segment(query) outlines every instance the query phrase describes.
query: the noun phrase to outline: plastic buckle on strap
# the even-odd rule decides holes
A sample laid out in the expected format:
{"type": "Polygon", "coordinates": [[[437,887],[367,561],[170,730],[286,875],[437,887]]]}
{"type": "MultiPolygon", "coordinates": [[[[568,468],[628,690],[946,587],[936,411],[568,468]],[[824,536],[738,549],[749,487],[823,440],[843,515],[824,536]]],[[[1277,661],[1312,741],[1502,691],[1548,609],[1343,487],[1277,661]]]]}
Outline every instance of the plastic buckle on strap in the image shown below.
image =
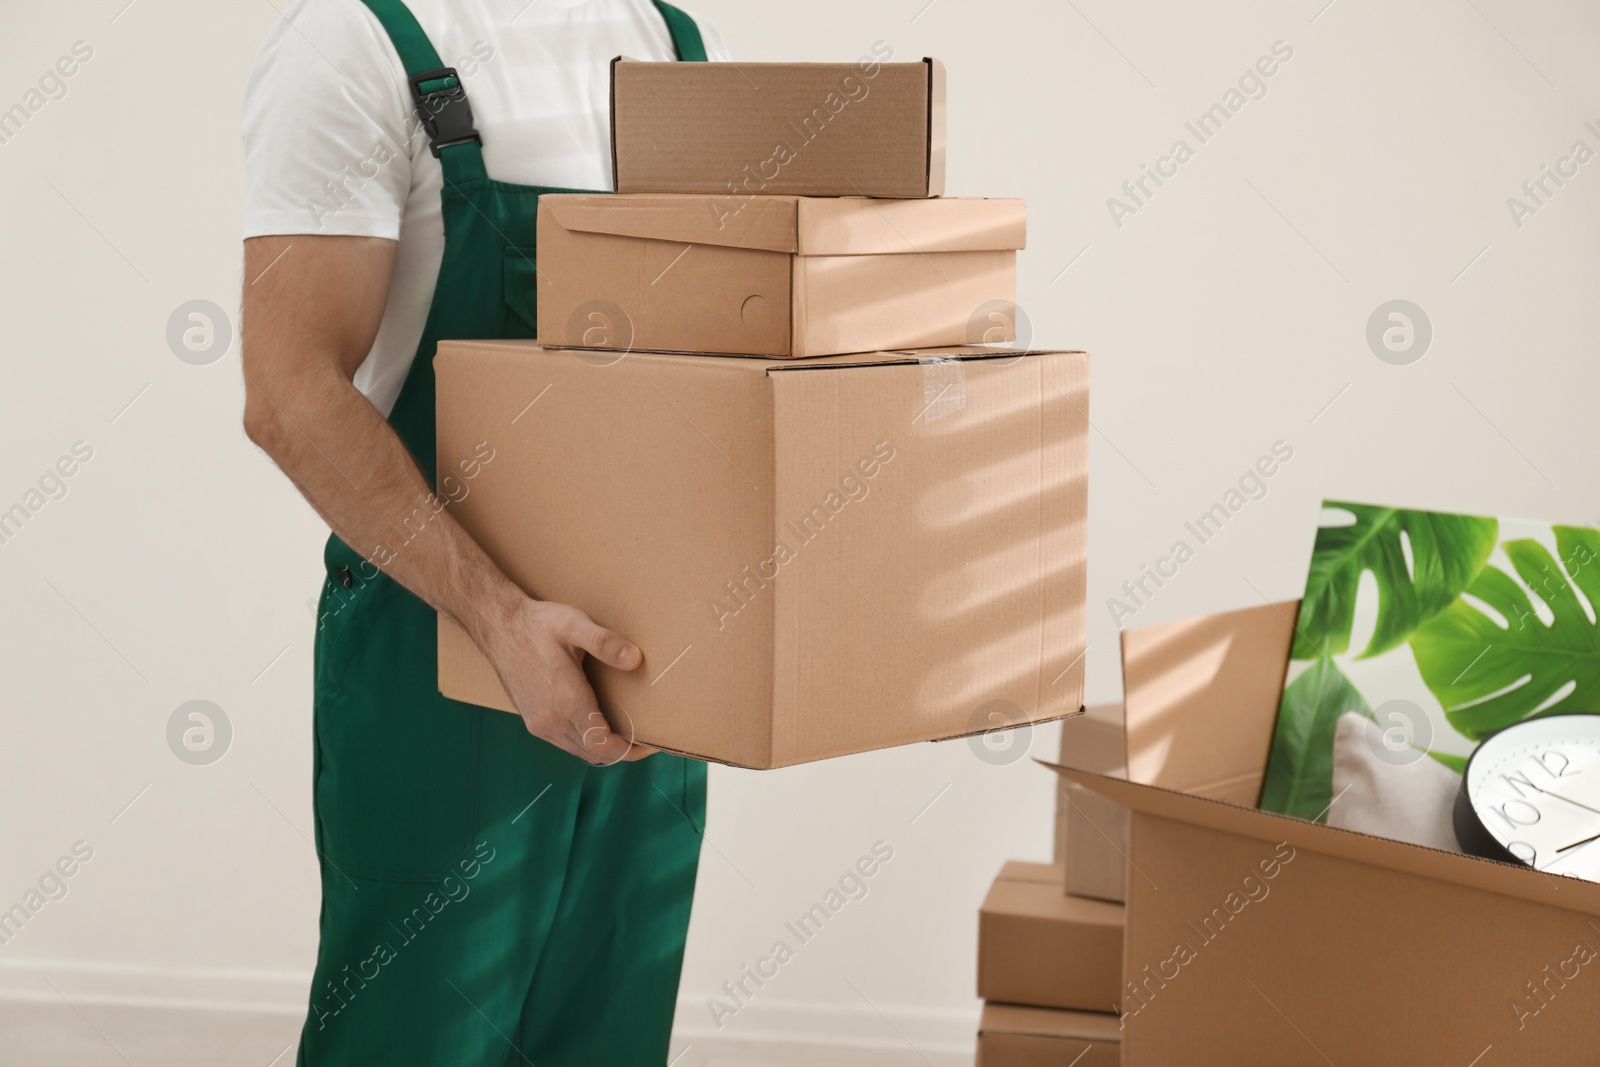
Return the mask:
{"type": "Polygon", "coordinates": [[[430,139],[432,155],[439,157],[442,148],[473,141],[481,143],[481,138],[475,128],[472,110],[461,81],[454,68],[441,68],[416,74],[408,79],[415,104],[416,113],[430,139]],[[448,83],[442,87],[425,91],[423,84],[442,81],[448,83]]]}

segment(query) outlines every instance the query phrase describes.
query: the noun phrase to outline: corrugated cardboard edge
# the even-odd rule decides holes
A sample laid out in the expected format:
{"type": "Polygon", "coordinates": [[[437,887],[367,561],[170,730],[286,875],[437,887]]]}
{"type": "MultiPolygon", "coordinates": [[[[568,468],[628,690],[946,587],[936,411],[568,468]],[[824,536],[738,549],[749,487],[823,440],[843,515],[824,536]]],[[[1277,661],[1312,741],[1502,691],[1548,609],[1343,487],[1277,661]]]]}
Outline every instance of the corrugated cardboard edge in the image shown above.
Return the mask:
{"type": "MultiPolygon", "coordinates": [[[[1084,714],[1086,708],[1080,705],[1078,711],[1034,719],[1029,719],[1003,728],[1007,730],[1016,729],[1076,718],[1084,714]]],[[[990,729],[981,728],[970,731],[929,739],[930,743],[934,743],[970,737],[981,736],[990,732],[990,729]]]]}
{"type": "Polygon", "coordinates": [[[928,117],[928,127],[926,135],[927,159],[926,196],[931,197],[943,196],[945,189],[946,154],[946,75],[944,65],[936,59],[925,57],[923,61],[928,67],[929,92],[927,113],[928,117]]]}
{"type": "MultiPolygon", "coordinates": [[[[838,354],[834,356],[809,358],[802,362],[786,362],[767,367],[766,374],[782,373],[835,368],[841,365],[856,367],[890,366],[923,362],[931,358],[953,361],[969,362],[1055,355],[1088,355],[1087,351],[1075,349],[1030,349],[1024,350],[978,346],[956,346],[947,348],[895,349],[869,353],[838,354]],[[865,356],[877,356],[882,358],[858,358],[865,356]]],[[[762,357],[753,358],[770,359],[782,359],[786,357],[762,357]]]]}
{"type": "Polygon", "coordinates": [[[1283,842],[1315,853],[1568,910],[1600,916],[1600,884],[1398,841],[1152,785],[1131,782],[1038,760],[1066,779],[1082,785],[1139,813],[1272,843],[1283,842]]]}

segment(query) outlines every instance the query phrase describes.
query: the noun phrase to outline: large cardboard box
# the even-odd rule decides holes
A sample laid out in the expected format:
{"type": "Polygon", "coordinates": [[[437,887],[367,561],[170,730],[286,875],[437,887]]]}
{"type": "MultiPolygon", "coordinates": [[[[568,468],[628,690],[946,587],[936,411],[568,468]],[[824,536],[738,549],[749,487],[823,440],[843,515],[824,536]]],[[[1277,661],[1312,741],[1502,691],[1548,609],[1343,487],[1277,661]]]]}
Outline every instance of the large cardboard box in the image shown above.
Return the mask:
{"type": "MultiPolygon", "coordinates": [[[[529,342],[441,343],[436,362],[440,470],[486,445],[494,451],[451,511],[517,583],[535,595],[580,607],[643,648],[643,665],[631,673],[590,665],[600,703],[619,731],[649,745],[745,767],[766,768],[1076,714],[1081,709],[1084,612],[1088,357],[1082,353],[980,349],[898,352],[794,362],[638,353],[602,366],[589,351],[545,350],[529,342]]],[[[511,706],[493,670],[461,630],[440,622],[439,687],[446,696],[490,707],[511,706]]]]}
{"type": "MultiPolygon", "coordinates": [[[[1065,870],[1063,885],[1067,894],[1121,903],[1125,898],[1127,873],[1128,809],[1075,782],[1060,780],[1058,784],[1059,825],[1057,855],[1065,870]]],[[[1090,707],[1085,715],[1062,723],[1060,764],[1118,777],[1125,776],[1126,752],[1123,705],[1119,704],[1090,707]]]]}
{"type": "Polygon", "coordinates": [[[1120,1002],[1122,979],[1123,906],[1114,903],[1066,896],[1062,889],[1062,867],[1013,861],[1006,863],[992,885],[979,913],[978,995],[987,1000],[1042,1007],[1112,1012],[1120,1002]]]}
{"type": "Polygon", "coordinates": [[[657,63],[619,59],[612,64],[612,112],[614,187],[618,192],[704,192],[725,199],[729,213],[758,195],[929,197],[943,194],[945,163],[945,75],[938,61],[888,63],[878,52],[855,63],[657,63]]]}
{"type": "Polygon", "coordinates": [[[984,1005],[978,1034],[976,1067],[1120,1067],[1120,1036],[1118,1017],[1112,1014],[1053,1010],[994,1003],[984,1005]]]}
{"type": "Polygon", "coordinates": [[[559,194],[541,197],[538,213],[538,269],[519,255],[507,255],[507,281],[513,306],[531,299],[536,285],[538,337],[547,346],[716,353],[794,358],[889,349],[1003,342],[1015,339],[1015,252],[1026,244],[1026,210],[1022,200],[959,198],[895,201],[842,198],[761,197],[729,216],[715,196],[559,194]]]}
{"type": "Polygon", "coordinates": [[[1462,1064],[1541,1065],[1591,1062],[1599,1006],[1600,884],[1408,844],[1256,810],[1298,605],[1289,602],[1123,633],[1130,781],[1067,769],[1061,773],[1127,805],[1132,812],[1124,967],[1124,1062],[1132,1067],[1188,1065],[1462,1064]]]}

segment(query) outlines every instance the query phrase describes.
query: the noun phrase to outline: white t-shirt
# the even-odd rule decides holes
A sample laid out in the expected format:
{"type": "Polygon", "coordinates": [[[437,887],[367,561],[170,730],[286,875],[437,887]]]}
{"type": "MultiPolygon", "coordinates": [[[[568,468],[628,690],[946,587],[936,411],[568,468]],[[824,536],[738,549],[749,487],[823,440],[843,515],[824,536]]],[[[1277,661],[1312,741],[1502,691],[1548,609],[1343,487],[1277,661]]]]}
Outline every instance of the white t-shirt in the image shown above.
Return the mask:
{"type": "MultiPolygon", "coordinates": [[[[298,0],[274,26],[256,59],[245,93],[242,128],[247,181],[243,236],[313,234],[372,236],[398,240],[393,278],[375,345],[354,376],[357,388],[386,416],[395,402],[419,344],[443,256],[444,236],[440,209],[441,167],[413,116],[413,103],[403,64],[379,21],[361,0],[298,0]]],[[[446,66],[455,66],[469,97],[489,176],[512,183],[610,191],[609,63],[617,55],[664,61],[676,58],[671,36],[658,9],[648,0],[408,0],[407,4],[446,66]]],[[[709,60],[727,60],[726,50],[715,31],[697,18],[709,60]]]]}

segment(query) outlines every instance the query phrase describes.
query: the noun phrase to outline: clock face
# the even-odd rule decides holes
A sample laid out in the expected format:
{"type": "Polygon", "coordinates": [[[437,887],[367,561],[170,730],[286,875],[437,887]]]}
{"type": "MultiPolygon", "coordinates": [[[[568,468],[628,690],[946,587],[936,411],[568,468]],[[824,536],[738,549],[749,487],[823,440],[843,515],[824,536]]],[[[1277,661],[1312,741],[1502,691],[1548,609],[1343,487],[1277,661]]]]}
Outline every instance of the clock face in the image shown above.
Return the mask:
{"type": "Polygon", "coordinates": [[[1466,794],[1483,829],[1518,860],[1536,869],[1600,882],[1600,715],[1579,714],[1538,717],[1510,727],[1486,739],[1473,754],[1465,775],[1466,794]]]}

